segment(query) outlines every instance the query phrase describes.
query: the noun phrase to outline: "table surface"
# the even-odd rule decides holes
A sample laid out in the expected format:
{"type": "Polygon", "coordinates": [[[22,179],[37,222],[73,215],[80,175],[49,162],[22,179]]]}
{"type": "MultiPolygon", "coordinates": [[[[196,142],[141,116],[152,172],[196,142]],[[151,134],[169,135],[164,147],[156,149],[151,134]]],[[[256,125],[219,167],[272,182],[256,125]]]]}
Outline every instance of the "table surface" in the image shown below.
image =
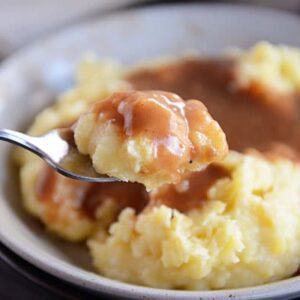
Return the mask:
{"type": "Polygon", "coordinates": [[[20,299],[24,300],[31,299],[29,300],[41,299],[45,300],[60,299],[72,300],[83,299],[106,299],[113,300],[117,298],[113,297],[110,297],[106,295],[94,294],[90,292],[63,281],[35,267],[15,254],[2,244],[0,242],[0,299],[20,299]]]}
{"type": "MultiPolygon", "coordinates": [[[[24,300],[31,299],[29,300],[41,299],[45,300],[60,299],[100,299],[116,299],[116,298],[97,294],[97,296],[86,290],[81,289],[61,280],[38,269],[16,255],[6,247],[0,243],[0,299],[20,299],[24,300]]],[[[152,1],[151,4],[157,4],[169,2],[181,2],[179,1],[152,1]]],[[[299,1],[299,7],[298,11],[300,12],[300,0],[299,1]]],[[[143,3],[139,3],[138,6],[143,5],[143,3]]]]}

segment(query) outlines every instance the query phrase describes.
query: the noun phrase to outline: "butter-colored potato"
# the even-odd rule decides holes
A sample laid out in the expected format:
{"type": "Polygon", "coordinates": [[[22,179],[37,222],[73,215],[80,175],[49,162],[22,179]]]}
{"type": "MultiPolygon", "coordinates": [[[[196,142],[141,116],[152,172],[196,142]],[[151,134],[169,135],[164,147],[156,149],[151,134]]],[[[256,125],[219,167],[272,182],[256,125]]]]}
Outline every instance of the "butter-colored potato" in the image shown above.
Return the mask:
{"type": "Polygon", "coordinates": [[[231,152],[227,159],[219,164],[229,171],[230,176],[219,180],[209,189],[207,198],[201,208],[196,208],[184,214],[163,205],[151,207],[138,215],[131,209],[124,209],[116,223],[112,224],[107,235],[93,238],[88,243],[92,254],[95,266],[101,274],[119,280],[153,287],[191,289],[212,289],[233,288],[256,285],[281,279],[292,275],[296,270],[300,262],[300,169],[287,160],[266,161],[258,157],[231,152]]]}
{"type": "Polygon", "coordinates": [[[243,88],[247,88],[253,84],[259,85],[263,88],[283,93],[292,93],[300,91],[300,53],[299,49],[283,45],[273,45],[267,42],[260,42],[252,47],[250,50],[242,51],[238,54],[237,59],[238,76],[239,80],[238,85],[243,88]]]}

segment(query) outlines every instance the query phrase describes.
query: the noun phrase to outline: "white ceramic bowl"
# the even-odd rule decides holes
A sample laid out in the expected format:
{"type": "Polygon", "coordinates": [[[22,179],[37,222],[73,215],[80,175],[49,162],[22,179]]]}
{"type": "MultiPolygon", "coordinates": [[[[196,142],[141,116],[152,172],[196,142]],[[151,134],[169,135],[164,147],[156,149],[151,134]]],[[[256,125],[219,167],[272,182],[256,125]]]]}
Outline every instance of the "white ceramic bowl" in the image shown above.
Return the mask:
{"type": "MultiPolygon", "coordinates": [[[[70,86],[75,65],[84,51],[91,50],[101,57],[111,57],[124,63],[134,63],[140,60],[159,56],[181,54],[190,48],[204,53],[215,54],[231,46],[247,47],[260,40],[266,40],[276,43],[284,43],[300,47],[300,17],[265,9],[258,9],[245,6],[219,5],[192,5],[161,6],[145,8],[123,12],[65,30],[17,53],[3,63],[0,69],[0,127],[18,129],[28,123],[34,115],[60,92],[70,86]]],[[[125,284],[99,276],[92,271],[86,248],[82,245],[70,244],[59,240],[47,234],[41,225],[26,214],[22,209],[17,180],[9,162],[10,147],[2,143],[0,149],[0,160],[1,164],[0,175],[1,184],[0,191],[0,237],[2,242],[16,253],[38,267],[65,280],[93,290],[130,298],[159,299],[233,299],[282,298],[283,295],[290,296],[300,292],[300,278],[296,277],[270,284],[255,287],[231,290],[198,292],[162,290],[125,284]]]]}

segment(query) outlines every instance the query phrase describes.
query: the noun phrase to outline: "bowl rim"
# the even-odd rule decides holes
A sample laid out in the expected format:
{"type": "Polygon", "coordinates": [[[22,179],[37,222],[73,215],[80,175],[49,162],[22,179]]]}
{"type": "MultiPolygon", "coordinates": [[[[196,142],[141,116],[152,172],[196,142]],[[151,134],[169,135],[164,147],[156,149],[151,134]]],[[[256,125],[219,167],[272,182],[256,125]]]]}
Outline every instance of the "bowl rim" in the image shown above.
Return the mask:
{"type": "MultiPolygon", "coordinates": [[[[0,231],[0,239],[3,244],[15,253],[33,265],[63,280],[90,290],[95,292],[99,291],[114,296],[129,297],[132,299],[194,299],[196,297],[200,299],[254,299],[254,298],[273,299],[283,297],[290,297],[300,292],[300,277],[298,276],[270,283],[257,286],[233,289],[206,291],[169,290],[142,286],[120,282],[70,265],[57,259],[53,263],[53,256],[43,252],[33,254],[25,251],[23,245],[16,240],[12,239],[8,232],[0,231]],[[72,268],[76,268],[77,272],[72,272],[72,268]],[[269,293],[271,288],[272,294],[269,293]]],[[[236,12],[247,10],[248,13],[260,13],[269,14],[279,17],[293,18],[298,22],[300,27],[300,16],[290,12],[244,4],[214,3],[178,3],[174,4],[153,5],[127,9],[102,16],[100,19],[94,19],[80,22],[75,25],[68,26],[42,38],[38,39],[33,43],[26,46],[16,51],[10,56],[0,63],[0,75],[8,68],[12,62],[22,58],[24,54],[30,52],[46,41],[54,40],[60,36],[67,35],[80,29],[87,27],[94,26],[110,18],[121,18],[127,14],[131,14],[133,10],[143,13],[155,12],[159,10],[196,9],[204,9],[209,10],[218,9],[234,11],[236,12]]]]}

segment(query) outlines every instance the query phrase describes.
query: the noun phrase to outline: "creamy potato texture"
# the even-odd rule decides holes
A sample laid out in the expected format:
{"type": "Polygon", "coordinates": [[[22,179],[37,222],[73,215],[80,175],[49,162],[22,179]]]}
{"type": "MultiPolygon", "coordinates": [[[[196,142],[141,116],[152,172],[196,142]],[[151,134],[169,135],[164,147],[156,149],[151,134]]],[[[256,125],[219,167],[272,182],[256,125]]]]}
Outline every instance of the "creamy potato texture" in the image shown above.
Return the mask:
{"type": "Polygon", "coordinates": [[[93,105],[89,113],[81,116],[75,126],[74,134],[77,147],[81,153],[90,155],[93,165],[97,172],[122,179],[124,181],[136,181],[144,184],[149,191],[164,184],[177,182],[185,171],[198,171],[213,161],[221,160],[227,154],[227,146],[225,135],[216,121],[214,121],[207,111],[206,107],[198,100],[183,101],[178,95],[169,92],[157,91],[130,91],[115,93],[110,97],[93,105]]]}
{"type": "Polygon", "coordinates": [[[239,63],[238,68],[241,76],[239,78],[239,83],[242,87],[246,87],[252,84],[257,84],[269,90],[272,89],[283,93],[300,92],[300,71],[299,67],[300,63],[300,54],[299,49],[283,45],[276,46],[266,42],[261,42],[256,45],[246,52],[240,52],[238,55],[239,63]]]}
{"type": "MultiPolygon", "coordinates": [[[[164,90],[177,93],[185,99],[201,99],[224,130],[231,150],[226,158],[201,171],[184,173],[176,185],[165,185],[147,192],[143,185],[135,183],[124,183],[101,185],[93,185],[68,179],[57,174],[37,157],[22,150],[18,152],[17,159],[20,166],[20,178],[24,207],[32,214],[43,222],[48,230],[69,241],[86,241],[96,270],[103,276],[126,282],[160,288],[202,290],[233,288],[258,285],[290,277],[298,270],[300,260],[300,185],[299,100],[299,49],[262,43],[229,59],[225,57],[211,60],[205,58],[179,59],[159,65],[125,68],[111,62],[101,63],[90,59],[80,64],[75,87],[59,97],[58,101],[37,115],[28,132],[33,135],[40,135],[53,128],[71,126],[84,114],[88,118],[91,105],[110,96],[115,92],[129,92],[133,90],[164,90]],[[289,102],[288,110],[281,109],[282,102],[289,102]]],[[[109,152],[115,145],[115,132],[107,126],[105,147],[109,152]]],[[[95,122],[86,120],[80,129],[89,131],[95,122]]],[[[125,161],[116,161],[121,165],[125,161]]]]}
{"type": "Polygon", "coordinates": [[[108,234],[102,234],[90,240],[89,244],[96,268],[104,275],[129,282],[155,287],[168,288],[201,289],[215,289],[248,286],[264,283],[289,276],[297,270],[300,259],[300,209],[300,169],[288,161],[280,160],[271,163],[255,156],[243,155],[233,152],[220,165],[228,171],[228,177],[218,180],[209,190],[203,206],[184,214],[163,205],[154,207],[137,216],[132,209],[125,209],[119,217],[118,221],[111,226],[108,234]]]}

